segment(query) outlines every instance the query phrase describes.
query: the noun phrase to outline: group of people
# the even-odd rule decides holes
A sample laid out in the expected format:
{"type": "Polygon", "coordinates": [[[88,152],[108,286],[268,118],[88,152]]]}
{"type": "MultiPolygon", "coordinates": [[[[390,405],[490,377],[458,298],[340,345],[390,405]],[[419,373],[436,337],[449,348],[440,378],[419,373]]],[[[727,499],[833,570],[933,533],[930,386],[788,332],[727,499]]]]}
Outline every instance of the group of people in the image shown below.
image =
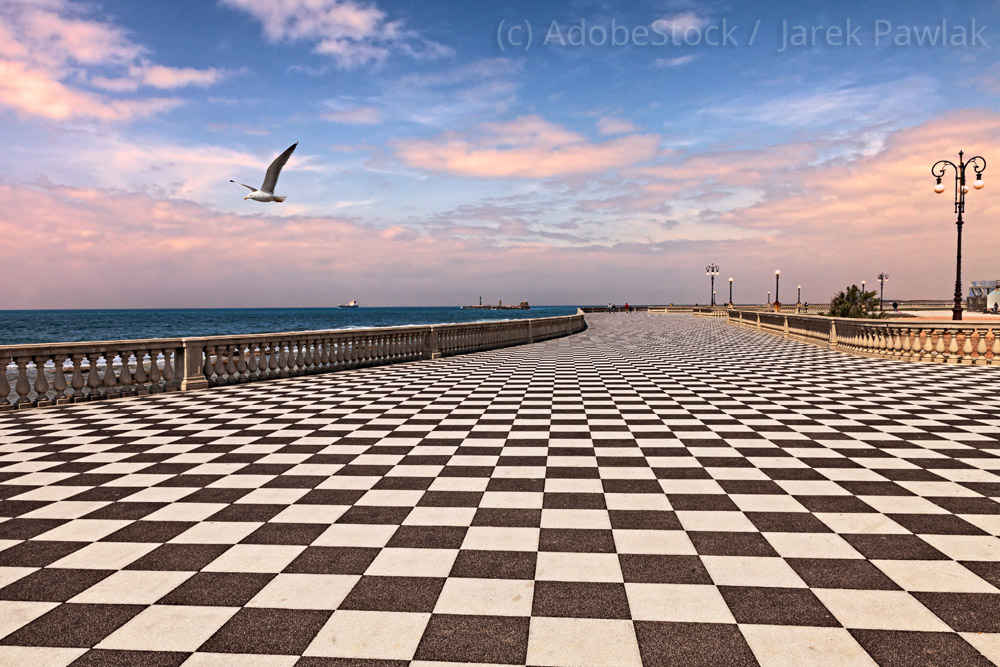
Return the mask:
{"type": "MultiPolygon", "coordinates": [[[[616,304],[609,302],[607,308],[608,308],[607,312],[609,313],[618,312],[619,308],[616,304]]],[[[627,301],[622,308],[626,313],[631,313],[632,309],[627,301]]]]}

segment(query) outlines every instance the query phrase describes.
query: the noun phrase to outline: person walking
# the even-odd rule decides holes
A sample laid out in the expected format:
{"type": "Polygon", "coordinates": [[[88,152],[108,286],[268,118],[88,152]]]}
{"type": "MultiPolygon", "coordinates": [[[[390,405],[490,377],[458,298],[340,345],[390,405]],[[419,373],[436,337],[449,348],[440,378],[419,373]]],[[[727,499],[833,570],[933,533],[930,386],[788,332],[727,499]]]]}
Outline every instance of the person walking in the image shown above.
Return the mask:
{"type": "Polygon", "coordinates": [[[613,307],[611,302],[609,302],[607,306],[607,312],[610,314],[612,311],[612,307],[613,307]]]}
{"type": "Polygon", "coordinates": [[[894,314],[895,313],[898,313],[898,305],[899,305],[897,301],[894,301],[892,305],[894,314]]]}
{"type": "Polygon", "coordinates": [[[629,314],[630,312],[630,307],[628,303],[629,302],[626,302],[624,307],[626,314],[629,314]]]}

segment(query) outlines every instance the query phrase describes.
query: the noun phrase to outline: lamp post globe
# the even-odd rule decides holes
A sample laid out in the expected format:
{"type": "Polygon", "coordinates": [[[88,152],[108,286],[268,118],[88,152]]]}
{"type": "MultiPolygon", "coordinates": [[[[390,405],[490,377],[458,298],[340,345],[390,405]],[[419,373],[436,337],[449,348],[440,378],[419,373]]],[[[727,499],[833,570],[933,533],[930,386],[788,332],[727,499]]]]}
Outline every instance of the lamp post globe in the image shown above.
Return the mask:
{"type": "Polygon", "coordinates": [[[880,283],[880,310],[884,310],[884,282],[889,279],[888,274],[884,272],[880,272],[877,277],[880,283]]]}

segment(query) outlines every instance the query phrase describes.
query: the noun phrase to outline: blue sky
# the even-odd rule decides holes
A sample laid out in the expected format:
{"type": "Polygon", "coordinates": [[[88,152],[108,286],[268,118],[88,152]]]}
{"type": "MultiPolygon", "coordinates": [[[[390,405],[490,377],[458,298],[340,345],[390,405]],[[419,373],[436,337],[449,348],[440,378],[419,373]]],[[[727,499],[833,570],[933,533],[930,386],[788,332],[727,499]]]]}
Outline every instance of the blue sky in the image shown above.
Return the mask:
{"type": "MultiPolygon", "coordinates": [[[[811,286],[811,301],[823,301],[845,284],[888,270],[899,297],[947,297],[953,283],[949,205],[929,194],[928,166],[960,149],[988,153],[998,141],[1000,12],[993,3],[413,2],[299,0],[139,3],[126,1],[0,0],[1,134],[0,181],[9,201],[8,251],[36,281],[8,302],[10,308],[101,304],[109,287],[124,289],[125,305],[224,305],[206,283],[234,290],[254,280],[255,294],[232,297],[246,305],[319,305],[356,296],[366,303],[458,304],[480,293],[541,303],[707,301],[703,265],[714,261],[744,289],[741,301],[762,301],[777,265],[790,281],[811,286]],[[68,287],[36,265],[40,243],[92,276],[108,259],[137,277],[124,288],[105,279],[68,287]],[[294,141],[301,142],[279,183],[282,205],[249,203],[228,178],[256,184],[270,160],[294,141]],[[735,44],[595,44],[615,26],[695,43],[730,29],[735,44]],[[916,45],[917,35],[937,29],[951,44],[916,45]],[[857,43],[845,45],[829,27],[856,28],[857,43]],[[803,29],[819,40],[814,46],[785,44],[803,29]],[[137,260],[137,247],[158,248],[153,262],[137,260]],[[585,45],[558,44],[578,37],[587,30],[585,45]]],[[[971,230],[967,278],[993,278],[998,231],[982,225],[971,230]]],[[[986,220],[1000,209],[988,188],[969,207],[986,220]]]]}

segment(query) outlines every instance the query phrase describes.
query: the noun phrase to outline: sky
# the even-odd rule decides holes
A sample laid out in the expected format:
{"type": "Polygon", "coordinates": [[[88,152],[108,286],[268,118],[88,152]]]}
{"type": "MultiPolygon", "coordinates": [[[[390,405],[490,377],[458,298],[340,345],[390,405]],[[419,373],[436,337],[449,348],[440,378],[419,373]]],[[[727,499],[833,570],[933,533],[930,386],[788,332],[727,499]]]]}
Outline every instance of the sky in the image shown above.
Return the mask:
{"type": "MultiPolygon", "coordinates": [[[[952,189],[935,196],[929,167],[938,159],[1000,158],[1000,8],[993,2],[649,2],[261,0],[0,0],[0,257],[5,277],[0,309],[330,306],[356,298],[364,305],[454,305],[527,300],[534,304],[707,303],[711,292],[705,266],[718,264],[717,300],[727,301],[730,276],[736,303],[763,303],[781,269],[781,300],[828,301],[841,287],[887,273],[886,298],[951,298],[955,282],[955,231],[952,189]],[[271,160],[296,140],[299,144],[277,184],[285,203],[257,203],[229,179],[257,185],[271,160]]],[[[962,282],[1000,278],[1000,182],[992,183],[993,168],[985,171],[986,187],[967,196],[962,282]]]]}

